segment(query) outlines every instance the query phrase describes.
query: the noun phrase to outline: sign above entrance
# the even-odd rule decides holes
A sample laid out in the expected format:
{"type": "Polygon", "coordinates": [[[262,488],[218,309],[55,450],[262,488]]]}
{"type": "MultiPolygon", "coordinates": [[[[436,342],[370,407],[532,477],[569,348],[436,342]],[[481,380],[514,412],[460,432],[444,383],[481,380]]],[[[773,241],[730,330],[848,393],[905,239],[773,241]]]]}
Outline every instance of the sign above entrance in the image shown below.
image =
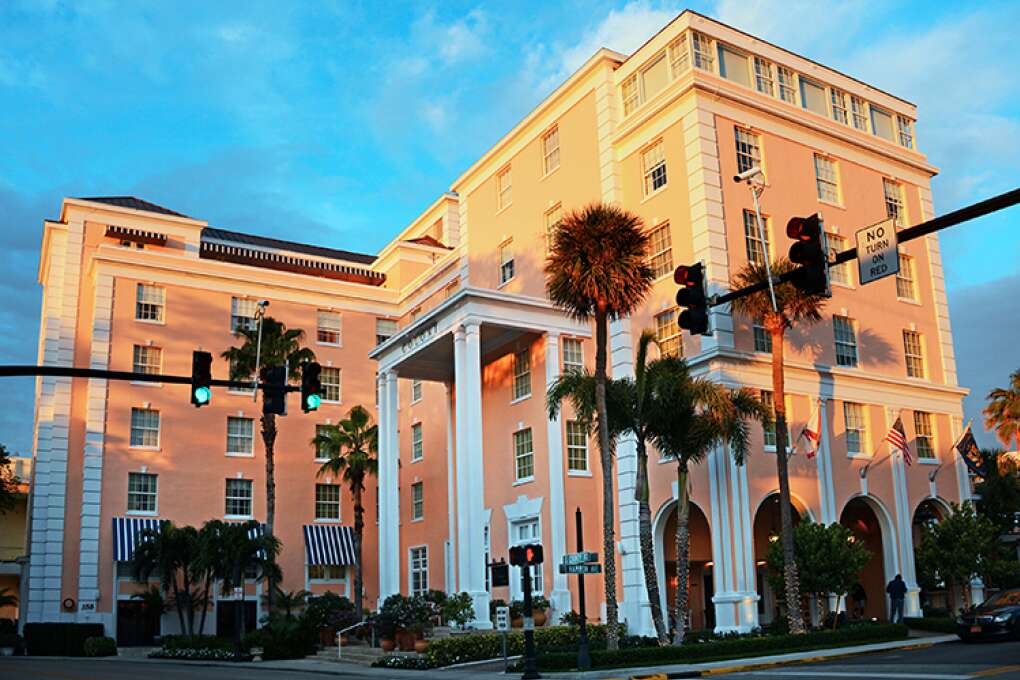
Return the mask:
{"type": "Polygon", "coordinates": [[[856,243],[860,282],[862,285],[897,273],[899,269],[898,244],[894,217],[883,221],[860,230],[856,231],[856,243]]]}

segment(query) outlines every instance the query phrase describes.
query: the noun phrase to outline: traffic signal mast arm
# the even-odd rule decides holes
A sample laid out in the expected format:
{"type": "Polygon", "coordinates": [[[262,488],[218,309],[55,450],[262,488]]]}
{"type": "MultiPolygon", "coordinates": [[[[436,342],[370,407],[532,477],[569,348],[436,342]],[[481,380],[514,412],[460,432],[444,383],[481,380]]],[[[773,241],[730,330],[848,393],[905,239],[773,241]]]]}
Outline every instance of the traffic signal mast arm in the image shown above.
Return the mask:
{"type": "MultiPolygon", "coordinates": [[[[98,369],[54,366],[14,365],[12,366],[0,366],[0,377],[31,376],[42,376],[103,379],[112,380],[126,380],[136,382],[150,382],[191,385],[192,376],[167,375],[98,369]]],[[[250,390],[253,384],[251,380],[238,381],[212,379],[209,384],[213,386],[233,388],[241,390],[250,390]]],[[[288,393],[302,390],[298,385],[287,385],[285,389],[288,393]]],[[[267,384],[260,381],[257,386],[261,390],[267,384]]]]}

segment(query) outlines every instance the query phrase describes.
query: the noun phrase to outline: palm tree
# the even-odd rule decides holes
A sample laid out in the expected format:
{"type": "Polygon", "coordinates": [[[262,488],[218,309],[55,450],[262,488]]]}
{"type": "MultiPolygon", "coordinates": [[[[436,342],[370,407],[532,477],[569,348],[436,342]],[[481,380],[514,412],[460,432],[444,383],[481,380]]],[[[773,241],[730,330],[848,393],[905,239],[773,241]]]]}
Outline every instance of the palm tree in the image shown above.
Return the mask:
{"type": "MultiPolygon", "coordinates": [[[[794,634],[806,632],[800,610],[794,603],[800,602],[798,578],[794,549],[794,538],[789,485],[787,427],[785,408],[784,347],[785,331],[795,325],[816,323],[821,320],[821,311],[827,299],[823,296],[804,293],[788,282],[775,286],[776,309],[773,309],[769,292],[761,291],[733,301],[733,310],[751,320],[760,322],[770,335],[772,348],[772,371],[774,414],[776,434],[776,460],[780,499],[781,537],[784,553],[784,579],[789,631],[794,634]]],[[[733,277],[731,288],[738,289],[767,281],[768,275],[764,264],[750,262],[733,277]]],[[[771,264],[772,274],[779,277],[797,267],[786,258],[780,258],[771,264]]]]}
{"type": "MultiPolygon", "coordinates": [[[[282,610],[286,618],[291,619],[293,611],[301,609],[306,605],[308,598],[313,594],[305,589],[286,591],[276,586],[274,596],[275,606],[280,610],[282,610]]],[[[262,599],[268,604],[269,598],[267,596],[262,599]]]]}
{"type": "Polygon", "coordinates": [[[996,388],[990,391],[987,396],[988,404],[983,411],[985,418],[985,428],[994,429],[1000,441],[1008,447],[1011,441],[1014,443],[1016,450],[1020,451],[1020,368],[1010,375],[1008,388],[996,388]]]}
{"type": "Polygon", "coordinates": [[[703,461],[713,447],[725,442],[737,464],[742,464],[747,454],[749,432],[746,421],[753,418],[768,424],[770,416],[765,406],[747,389],[732,390],[704,379],[691,377],[685,360],[674,357],[667,357],[654,362],[649,368],[648,428],[647,434],[663,454],[676,460],[678,490],[676,542],[677,566],[677,592],[674,610],[675,621],[674,644],[679,645],[683,642],[688,609],[689,565],[689,472],[691,467],[703,461]]]}
{"type": "Polygon", "coordinates": [[[206,574],[198,531],[191,526],[178,527],[169,522],[164,522],[159,529],[145,529],[139,534],[132,561],[135,580],[145,582],[154,573],[159,573],[161,591],[171,593],[172,607],[177,611],[181,632],[189,636],[194,635],[194,613],[196,607],[202,607],[204,624],[204,600],[197,594],[206,574]]]}
{"type": "Polygon", "coordinates": [[[607,649],[618,649],[618,622],[614,536],[615,515],[612,453],[608,428],[606,396],[608,340],[608,321],[629,315],[644,300],[650,289],[654,273],[648,263],[648,238],[640,218],[616,206],[595,203],[566,215],[553,232],[550,251],[545,266],[547,295],[553,304],[577,320],[595,320],[595,409],[603,488],[603,530],[604,576],[607,634],[607,649]]]}
{"type": "Polygon", "coordinates": [[[342,478],[351,492],[354,500],[354,539],[355,557],[354,572],[355,610],[358,621],[363,619],[363,594],[362,547],[364,524],[363,492],[365,479],[369,476],[377,474],[378,426],[370,423],[372,417],[364,407],[356,404],[349,412],[346,418],[337,424],[323,426],[312,441],[318,451],[326,453],[330,457],[318,470],[319,477],[328,474],[342,478]]]}
{"type": "MultiPolygon", "coordinates": [[[[243,342],[241,346],[228,349],[220,355],[230,362],[230,380],[246,380],[272,366],[288,366],[288,379],[300,378],[299,364],[316,361],[312,349],[300,346],[305,334],[302,329],[289,329],[282,323],[271,317],[264,317],[262,321],[261,346],[259,346],[259,333],[257,327],[251,329],[241,326],[235,329],[234,336],[243,342]]],[[[270,537],[274,535],[276,495],[274,448],[277,434],[275,413],[262,415],[260,423],[265,452],[266,478],[266,531],[270,537]]],[[[273,591],[271,583],[269,592],[271,599],[273,591]]]]}

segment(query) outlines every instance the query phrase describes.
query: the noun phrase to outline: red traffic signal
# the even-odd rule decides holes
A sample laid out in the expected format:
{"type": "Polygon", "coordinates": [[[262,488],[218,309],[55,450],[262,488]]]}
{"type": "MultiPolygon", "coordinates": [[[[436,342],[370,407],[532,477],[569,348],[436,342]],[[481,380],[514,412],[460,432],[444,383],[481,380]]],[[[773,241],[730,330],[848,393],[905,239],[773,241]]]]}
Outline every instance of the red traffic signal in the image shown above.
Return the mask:
{"type": "Polygon", "coordinates": [[[509,561],[511,565],[519,567],[541,564],[544,559],[544,555],[543,546],[539,544],[529,544],[527,545],[510,547],[509,552],[509,561]]]}
{"type": "Polygon", "coordinates": [[[793,263],[800,266],[794,273],[791,283],[802,292],[811,295],[831,296],[828,272],[828,263],[822,217],[818,213],[805,217],[792,217],[787,224],[786,231],[789,238],[794,239],[789,251],[789,259],[793,263]]]}
{"type": "Polygon", "coordinates": [[[676,295],[676,302],[679,307],[683,308],[678,317],[678,324],[681,329],[687,330],[692,334],[711,335],[708,320],[708,307],[707,284],[704,263],[698,263],[693,265],[679,265],[674,272],[674,280],[680,287],[676,295]]]}

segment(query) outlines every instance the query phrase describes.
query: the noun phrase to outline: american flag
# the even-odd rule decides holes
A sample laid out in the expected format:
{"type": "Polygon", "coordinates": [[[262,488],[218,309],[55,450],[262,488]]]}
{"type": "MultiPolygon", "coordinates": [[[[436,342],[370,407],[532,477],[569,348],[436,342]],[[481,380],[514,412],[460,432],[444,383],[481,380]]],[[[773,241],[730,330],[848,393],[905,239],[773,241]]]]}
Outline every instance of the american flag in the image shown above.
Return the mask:
{"type": "Polygon", "coordinates": [[[911,454],[907,442],[905,431],[902,422],[902,418],[899,416],[886,435],[884,440],[903,453],[904,461],[908,466],[912,463],[911,454]]]}

